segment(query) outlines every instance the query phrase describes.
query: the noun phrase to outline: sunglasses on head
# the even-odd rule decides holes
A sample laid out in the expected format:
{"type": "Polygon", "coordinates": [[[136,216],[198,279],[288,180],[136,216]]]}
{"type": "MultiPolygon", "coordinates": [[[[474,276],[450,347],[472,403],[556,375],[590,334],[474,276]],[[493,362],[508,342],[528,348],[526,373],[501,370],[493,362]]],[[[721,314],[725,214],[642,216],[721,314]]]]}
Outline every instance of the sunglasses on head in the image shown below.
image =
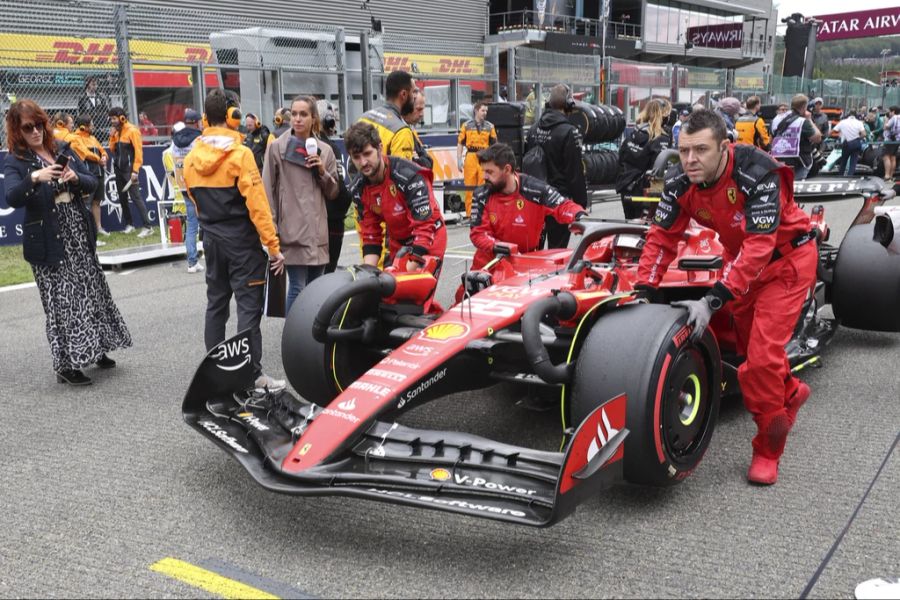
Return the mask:
{"type": "Polygon", "coordinates": [[[36,130],[43,130],[43,126],[40,124],[29,123],[25,123],[21,125],[21,130],[26,134],[32,134],[36,130]]]}

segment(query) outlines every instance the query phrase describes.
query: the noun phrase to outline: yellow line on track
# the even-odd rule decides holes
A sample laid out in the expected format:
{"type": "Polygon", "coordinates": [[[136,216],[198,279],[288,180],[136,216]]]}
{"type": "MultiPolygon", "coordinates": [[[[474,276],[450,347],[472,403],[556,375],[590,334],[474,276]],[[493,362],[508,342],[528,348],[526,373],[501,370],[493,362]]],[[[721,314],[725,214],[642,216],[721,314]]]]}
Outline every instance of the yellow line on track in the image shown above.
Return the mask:
{"type": "Polygon", "coordinates": [[[151,565],[150,569],[211,593],[227,599],[278,599],[279,597],[235,580],[171,557],[167,557],[151,565]]]}

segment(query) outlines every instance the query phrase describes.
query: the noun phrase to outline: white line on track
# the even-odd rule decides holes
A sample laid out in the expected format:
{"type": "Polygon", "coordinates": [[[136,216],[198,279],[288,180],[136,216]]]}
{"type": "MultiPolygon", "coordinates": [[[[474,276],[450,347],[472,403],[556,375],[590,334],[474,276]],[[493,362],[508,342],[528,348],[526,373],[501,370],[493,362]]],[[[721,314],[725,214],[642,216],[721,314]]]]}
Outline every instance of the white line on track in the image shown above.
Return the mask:
{"type": "Polygon", "coordinates": [[[0,293],[14,291],[36,287],[36,283],[30,282],[31,283],[26,283],[0,287],[0,293]]]}

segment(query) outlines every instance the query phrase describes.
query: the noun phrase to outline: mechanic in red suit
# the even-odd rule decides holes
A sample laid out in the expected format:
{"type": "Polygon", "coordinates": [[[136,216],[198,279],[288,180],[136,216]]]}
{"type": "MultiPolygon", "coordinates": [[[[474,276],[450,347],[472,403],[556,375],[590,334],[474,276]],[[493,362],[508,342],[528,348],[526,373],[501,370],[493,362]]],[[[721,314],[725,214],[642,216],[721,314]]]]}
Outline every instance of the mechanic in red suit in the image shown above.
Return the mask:
{"type": "Polygon", "coordinates": [[[447,233],[432,187],[432,171],[405,159],[385,156],[382,152],[381,140],[377,131],[371,124],[360,122],[352,126],[345,132],[344,140],[347,151],[360,175],[351,185],[350,191],[361,227],[361,241],[364,263],[376,267],[381,254],[385,233],[388,237],[390,257],[396,257],[401,250],[412,253],[408,268],[414,271],[426,255],[436,256],[442,262],[447,242],[447,233]],[[382,233],[382,222],[386,229],[382,233]]]}
{"type": "Polygon", "coordinates": [[[779,460],[798,411],[810,394],[809,387],[792,376],[784,348],[792,334],[803,304],[815,283],[818,253],[808,217],[793,200],[793,176],[791,170],[751,145],[728,145],[724,121],[712,111],[693,111],[682,127],[679,139],[680,164],[667,172],[664,190],[642,253],[638,272],[639,286],[658,287],[691,218],[717,232],[724,249],[722,277],[703,299],[672,303],[689,310],[688,324],[693,325],[692,340],[700,339],[713,313],[727,303],[732,303],[738,350],[746,359],[737,371],[746,409],[752,414],[758,430],[752,441],[753,452],[747,480],[760,484],[773,484],[777,480],[779,460]]]}
{"type": "Polygon", "coordinates": [[[470,238],[476,249],[472,270],[480,269],[492,259],[497,251],[507,244],[515,244],[520,252],[530,252],[538,249],[546,216],[552,216],[559,224],[568,224],[588,214],[583,207],[564,197],[546,182],[515,171],[515,157],[511,148],[503,143],[496,143],[478,152],[477,156],[486,182],[474,192],[473,211],[470,238]]]}

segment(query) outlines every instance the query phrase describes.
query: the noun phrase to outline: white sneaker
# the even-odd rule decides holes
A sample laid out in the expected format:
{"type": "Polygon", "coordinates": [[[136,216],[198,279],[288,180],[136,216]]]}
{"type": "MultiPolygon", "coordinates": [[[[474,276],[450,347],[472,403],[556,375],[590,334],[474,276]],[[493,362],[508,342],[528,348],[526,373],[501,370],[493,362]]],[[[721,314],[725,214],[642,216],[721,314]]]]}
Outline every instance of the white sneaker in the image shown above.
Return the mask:
{"type": "Polygon", "coordinates": [[[106,242],[98,239],[97,241],[96,239],[96,247],[102,247],[106,245],[106,242]]]}
{"type": "Polygon", "coordinates": [[[196,273],[204,271],[205,269],[202,264],[198,262],[193,265],[188,267],[187,272],[190,273],[196,273]]]}
{"type": "Polygon", "coordinates": [[[134,231],[134,227],[132,225],[128,225],[123,229],[123,233],[128,234],[134,231]]]}
{"type": "Polygon", "coordinates": [[[97,231],[99,235],[107,236],[107,238],[110,234],[108,231],[101,227],[97,229],[97,231]]]}
{"type": "Polygon", "coordinates": [[[140,231],[137,236],[139,238],[145,238],[151,235],[152,233],[152,229],[150,228],[145,227],[140,230],[140,231]]]}
{"type": "Polygon", "coordinates": [[[263,392],[267,390],[270,392],[277,392],[282,390],[285,388],[286,384],[285,380],[275,379],[265,374],[263,374],[256,379],[254,384],[257,392],[263,392]]]}

